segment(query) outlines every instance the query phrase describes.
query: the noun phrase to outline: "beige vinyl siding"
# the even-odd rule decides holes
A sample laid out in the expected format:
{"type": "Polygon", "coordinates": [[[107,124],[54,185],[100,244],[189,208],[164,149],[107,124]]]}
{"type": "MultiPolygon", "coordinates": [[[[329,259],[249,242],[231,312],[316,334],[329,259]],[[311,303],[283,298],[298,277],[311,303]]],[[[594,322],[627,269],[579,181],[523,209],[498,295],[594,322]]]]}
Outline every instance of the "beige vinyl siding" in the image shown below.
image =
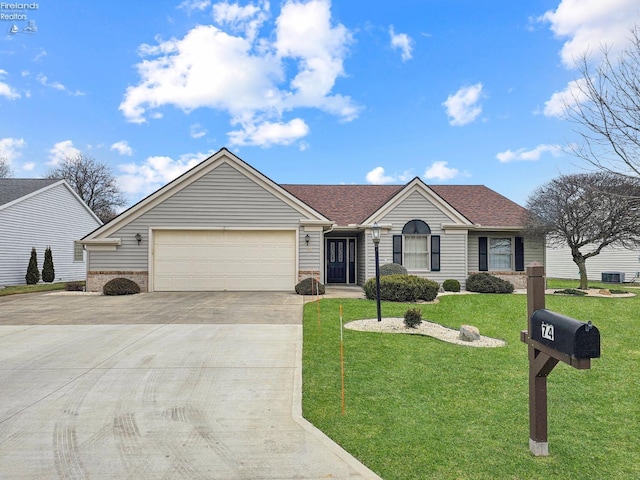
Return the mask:
{"type": "MultiPolygon", "coordinates": [[[[320,261],[324,254],[321,233],[320,231],[306,231],[301,227],[299,234],[299,270],[302,272],[318,272],[321,280],[324,284],[324,274],[322,269],[323,262],[320,261]],[[310,238],[309,245],[306,244],[305,237],[308,234],[310,238]]],[[[304,274],[306,276],[312,276],[304,274]]]]}
{"type": "Polygon", "coordinates": [[[356,246],[356,267],[357,285],[363,285],[370,278],[367,274],[367,264],[365,260],[367,253],[367,244],[372,243],[370,237],[364,233],[360,233],[357,237],[356,246]]]}
{"type": "MultiPolygon", "coordinates": [[[[478,237],[503,237],[512,238],[523,235],[521,233],[512,231],[494,231],[480,232],[474,231],[469,233],[468,258],[468,270],[472,272],[479,272],[479,246],[478,237]]],[[[525,267],[535,261],[543,264],[545,260],[544,246],[543,242],[537,242],[525,237],[524,239],[524,263],[525,267]]]]}
{"type": "MultiPolygon", "coordinates": [[[[449,278],[457,279],[464,285],[467,268],[465,257],[467,247],[466,232],[460,231],[453,233],[447,233],[442,230],[442,224],[456,223],[454,219],[448,216],[418,192],[413,192],[388,214],[378,222],[382,225],[392,224],[392,231],[384,232],[380,244],[380,264],[391,263],[393,259],[392,241],[393,235],[401,235],[403,228],[408,221],[415,219],[421,220],[429,225],[432,235],[440,235],[440,255],[441,271],[421,271],[409,272],[432,279],[440,283],[449,278]]],[[[368,256],[369,260],[367,267],[368,277],[375,275],[374,252],[372,242],[368,238],[367,248],[371,252],[368,256]]]]}
{"type": "Polygon", "coordinates": [[[74,262],[74,243],[101,225],[69,190],[64,184],[58,184],[0,210],[0,285],[24,284],[32,247],[36,248],[40,272],[41,270],[46,246],[51,247],[55,271],[55,281],[81,280],[85,278],[86,270],[85,261],[74,262]]]}
{"type": "Polygon", "coordinates": [[[227,163],[221,165],[178,192],[110,236],[112,238],[121,238],[122,243],[115,252],[91,251],[89,270],[109,270],[148,271],[148,228],[183,229],[218,229],[222,228],[271,229],[299,229],[300,213],[227,163]],[[134,237],[138,232],[144,238],[139,246],[134,237]]]}
{"type": "MultiPolygon", "coordinates": [[[[590,281],[601,281],[601,272],[621,272],[625,273],[625,281],[629,282],[640,273],[640,249],[629,249],[608,247],[602,250],[600,254],[590,258],[586,262],[587,276],[590,281]]],[[[570,249],[568,246],[552,248],[547,247],[546,252],[546,275],[550,278],[579,279],[579,273],[577,265],[573,262],[570,249]]],[[[584,253],[594,250],[593,248],[586,247],[580,250],[584,253]]]]}

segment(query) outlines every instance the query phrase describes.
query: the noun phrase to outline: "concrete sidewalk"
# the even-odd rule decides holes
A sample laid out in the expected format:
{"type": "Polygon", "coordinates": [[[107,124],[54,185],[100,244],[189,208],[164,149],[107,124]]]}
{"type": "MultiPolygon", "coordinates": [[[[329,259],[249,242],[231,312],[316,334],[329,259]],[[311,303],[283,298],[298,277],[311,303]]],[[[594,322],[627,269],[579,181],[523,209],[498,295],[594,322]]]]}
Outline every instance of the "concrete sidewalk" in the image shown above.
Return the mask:
{"type": "Polygon", "coordinates": [[[226,308],[229,312],[260,303],[253,299],[220,295],[186,295],[183,306],[179,295],[158,296],[155,303],[164,309],[164,315],[141,295],[111,301],[107,298],[84,296],[65,301],[63,295],[0,303],[0,441],[0,470],[2,478],[43,479],[53,478],[220,479],[375,479],[379,478],[301,417],[302,297],[264,296],[262,310],[273,304],[288,306],[279,312],[280,323],[244,323],[238,318],[212,324],[203,320],[218,317],[213,310],[226,308]],[[46,325],[29,324],[9,325],[7,306],[15,315],[20,312],[49,320],[46,325]],[[89,324],[85,314],[93,308],[120,318],[120,324],[89,324]],[[147,305],[163,322],[153,323],[136,308],[136,301],[147,305]],[[146,322],[129,324],[124,320],[138,318],[146,322]],[[199,315],[192,309],[199,304],[199,315]]]}

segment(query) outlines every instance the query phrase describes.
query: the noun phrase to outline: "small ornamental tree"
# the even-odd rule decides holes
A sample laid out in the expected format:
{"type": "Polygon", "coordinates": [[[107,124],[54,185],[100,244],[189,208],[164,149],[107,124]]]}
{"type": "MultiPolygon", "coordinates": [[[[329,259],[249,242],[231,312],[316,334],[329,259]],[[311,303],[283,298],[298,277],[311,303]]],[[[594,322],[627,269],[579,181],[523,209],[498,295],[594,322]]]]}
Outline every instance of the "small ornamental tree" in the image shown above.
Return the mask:
{"type": "Polygon", "coordinates": [[[32,249],[27,271],[25,278],[27,285],[33,285],[38,283],[40,279],[40,275],[37,262],[37,255],[35,247],[32,247],[32,249]]]}
{"type": "Polygon", "coordinates": [[[44,262],[42,272],[42,280],[45,282],[50,283],[54,281],[55,277],[55,271],[52,256],[52,252],[50,247],[47,247],[45,250],[44,262]]]}

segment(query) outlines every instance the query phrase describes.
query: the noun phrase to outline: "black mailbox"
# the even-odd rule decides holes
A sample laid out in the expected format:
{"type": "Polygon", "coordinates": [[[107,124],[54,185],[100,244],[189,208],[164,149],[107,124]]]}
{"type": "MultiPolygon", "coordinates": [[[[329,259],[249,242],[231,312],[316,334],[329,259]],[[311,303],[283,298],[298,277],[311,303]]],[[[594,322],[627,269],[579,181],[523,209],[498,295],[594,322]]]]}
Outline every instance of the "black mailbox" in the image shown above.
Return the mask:
{"type": "Polygon", "coordinates": [[[577,359],[582,358],[600,358],[600,334],[597,328],[589,322],[585,323],[569,317],[544,309],[539,309],[534,312],[531,319],[531,327],[530,338],[544,345],[577,359]]]}

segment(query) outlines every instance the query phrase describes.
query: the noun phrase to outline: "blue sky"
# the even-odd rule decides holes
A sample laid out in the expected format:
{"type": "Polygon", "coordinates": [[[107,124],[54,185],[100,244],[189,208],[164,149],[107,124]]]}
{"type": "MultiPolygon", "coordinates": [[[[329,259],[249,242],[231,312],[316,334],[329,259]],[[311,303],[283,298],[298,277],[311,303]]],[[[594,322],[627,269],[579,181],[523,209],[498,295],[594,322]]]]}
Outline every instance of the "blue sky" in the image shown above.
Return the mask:
{"type": "Polygon", "coordinates": [[[140,2],[110,1],[42,1],[27,3],[0,1],[0,155],[9,161],[15,177],[42,177],[63,158],[81,152],[108,164],[132,203],[152,192],[224,146],[277,183],[343,184],[404,183],[418,175],[428,184],[484,184],[523,205],[534,189],[560,174],[580,171],[584,166],[564,150],[576,137],[562,113],[562,102],[579,77],[572,60],[588,49],[596,62],[602,44],[618,51],[627,45],[630,27],[640,16],[639,0],[539,0],[532,2],[505,0],[397,0],[393,1],[309,0],[219,2],[206,0],[140,2]]]}

